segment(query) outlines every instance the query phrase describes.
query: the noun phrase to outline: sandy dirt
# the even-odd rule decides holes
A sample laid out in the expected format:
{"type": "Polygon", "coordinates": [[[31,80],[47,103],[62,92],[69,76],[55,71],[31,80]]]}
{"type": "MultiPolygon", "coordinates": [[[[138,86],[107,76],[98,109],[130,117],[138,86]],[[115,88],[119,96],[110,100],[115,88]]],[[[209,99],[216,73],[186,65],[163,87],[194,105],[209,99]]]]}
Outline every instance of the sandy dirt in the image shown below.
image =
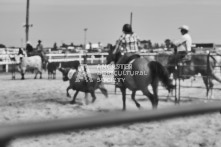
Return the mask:
{"type": "MultiPolygon", "coordinates": [[[[9,146],[12,147],[70,147],[74,146],[79,147],[221,147],[221,116],[218,112],[213,114],[209,114],[196,116],[184,117],[162,121],[158,121],[149,123],[141,123],[127,124],[113,127],[84,130],[72,131],[49,135],[29,137],[27,138],[19,138],[12,141],[9,146]]],[[[30,73],[26,74],[26,80],[20,80],[20,75],[16,73],[16,80],[11,80],[11,74],[0,73],[0,91],[1,95],[0,102],[0,124],[12,124],[25,121],[46,120],[72,117],[89,116],[92,114],[107,113],[113,111],[118,111],[122,109],[122,103],[121,94],[118,89],[116,95],[114,92],[114,86],[110,84],[105,84],[105,87],[108,89],[109,95],[108,99],[98,91],[96,91],[97,100],[93,103],[85,104],[84,93],[79,93],[77,100],[77,104],[73,105],[69,104],[70,98],[66,97],[66,89],[68,85],[68,82],[62,82],[61,75],[58,71],[56,80],[48,80],[45,72],[42,79],[33,79],[34,75],[30,73]]],[[[206,93],[201,78],[200,78],[193,82],[193,86],[198,88],[186,88],[182,87],[181,95],[182,95],[181,105],[203,101],[206,99],[205,93],[206,93]]],[[[165,100],[167,93],[161,86],[159,91],[160,99],[158,109],[173,106],[175,102],[171,101],[166,102],[165,100]]],[[[136,98],[143,108],[151,111],[152,107],[148,99],[139,92],[138,91],[136,98]]],[[[131,99],[129,94],[131,93],[128,89],[127,102],[127,110],[134,110],[139,111],[131,99]]],[[[221,85],[215,82],[214,96],[217,101],[221,100],[219,97],[221,93],[220,89],[221,85]]],[[[190,79],[180,83],[185,86],[190,87],[190,79]]],[[[75,92],[72,91],[70,93],[72,97],[75,92]]],[[[89,101],[92,99],[89,95],[89,101]]]]}

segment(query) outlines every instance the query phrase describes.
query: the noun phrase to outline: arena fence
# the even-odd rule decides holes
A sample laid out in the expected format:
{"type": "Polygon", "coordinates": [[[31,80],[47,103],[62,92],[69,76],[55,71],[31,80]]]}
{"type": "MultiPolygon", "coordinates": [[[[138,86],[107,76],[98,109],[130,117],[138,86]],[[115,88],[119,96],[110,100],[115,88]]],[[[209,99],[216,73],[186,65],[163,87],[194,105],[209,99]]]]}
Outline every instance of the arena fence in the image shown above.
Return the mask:
{"type": "MultiPolygon", "coordinates": [[[[76,53],[69,54],[69,53],[67,54],[47,54],[47,55],[49,58],[49,62],[64,62],[69,61],[78,60],[82,63],[93,64],[105,64],[106,60],[106,55],[107,57],[108,53],[89,53],[85,54],[81,53],[82,54],[76,53]]],[[[11,61],[9,57],[9,55],[0,55],[0,59],[2,59],[2,61],[0,61],[0,65],[6,65],[5,70],[8,71],[8,66],[16,63],[12,61],[11,61]]],[[[181,88],[180,82],[181,84],[179,77],[175,82],[176,89],[175,90],[175,95],[174,95],[176,102],[179,102],[180,100],[180,86],[181,88]]],[[[139,55],[146,57],[152,58],[155,60],[160,60],[160,58],[157,58],[159,54],[157,53],[142,53],[139,55]]],[[[160,55],[166,56],[170,56],[172,54],[170,53],[164,53],[160,55]]],[[[209,57],[210,52],[205,53],[204,51],[204,55],[208,57],[209,57]]],[[[219,56],[221,61],[221,56],[213,53],[211,55],[215,56],[219,56]]],[[[192,56],[196,55],[200,55],[198,54],[192,54],[192,56]]],[[[179,67],[178,62],[176,68],[178,68],[179,67]]],[[[159,61],[160,63],[165,62],[163,61],[159,61]]],[[[208,68],[208,63],[206,64],[207,68],[208,68]]],[[[178,77],[179,76],[179,72],[177,72],[178,77]]],[[[186,75],[184,76],[188,76],[190,75],[186,75]]],[[[200,53],[201,55],[203,54],[201,53],[200,53]]],[[[171,65],[166,65],[169,66],[171,65]]],[[[174,66],[173,64],[172,66],[174,66]]],[[[207,78],[209,78],[208,76],[207,78]]]]}
{"type": "MultiPolygon", "coordinates": [[[[49,62],[62,62],[78,60],[82,63],[93,64],[104,64],[106,61],[106,55],[107,57],[108,53],[89,53],[85,54],[81,53],[82,54],[77,53],[73,53],[71,54],[47,54],[47,55],[49,58],[49,62]]],[[[4,54],[6,55],[0,55],[0,65],[4,65],[5,67],[5,72],[8,72],[9,70],[9,66],[16,63],[10,59],[9,54],[4,54]]]]}
{"type": "MultiPolygon", "coordinates": [[[[49,58],[49,62],[64,62],[69,61],[78,60],[82,63],[93,64],[105,64],[106,62],[106,55],[107,57],[108,53],[85,53],[87,54],[79,53],[75,53],[69,54],[48,54],[47,55],[49,58]]],[[[10,54],[6,54],[4,55],[0,55],[0,65],[5,65],[5,69],[7,73],[10,65],[16,64],[15,62],[10,60],[9,55],[10,54]]],[[[179,102],[180,98],[180,87],[181,87],[180,83],[180,78],[178,78],[175,82],[176,87],[175,91],[175,95],[174,95],[176,102],[179,102]]],[[[144,57],[153,58],[153,60],[162,60],[157,56],[160,54],[156,53],[140,53],[140,55],[144,57]]],[[[217,62],[220,62],[218,66],[220,67],[221,63],[221,56],[217,54],[213,53],[210,53],[208,50],[208,52],[192,54],[191,56],[193,56],[201,54],[201,55],[204,54],[209,60],[209,55],[220,57],[219,61],[217,62]]],[[[159,55],[163,56],[170,56],[171,54],[171,52],[167,53],[163,53],[159,55]]],[[[176,68],[178,68],[180,67],[178,63],[177,64],[176,68]]],[[[208,63],[206,64],[207,68],[208,68],[208,63]]],[[[179,76],[179,72],[177,72],[178,77],[179,76]]],[[[161,63],[165,61],[159,61],[161,63]]],[[[207,77],[208,80],[211,77],[207,77]]],[[[184,76],[188,76],[190,75],[186,75],[184,76]]],[[[166,65],[169,66],[171,65],[166,65]]],[[[10,66],[13,67],[15,66],[10,66]]],[[[173,64],[172,66],[174,66],[173,64]]]]}
{"type": "Polygon", "coordinates": [[[221,108],[221,102],[207,102],[209,103],[186,104],[181,106],[177,105],[169,108],[164,108],[153,110],[149,110],[135,111],[117,112],[103,113],[99,115],[95,115],[87,117],[72,118],[53,120],[34,122],[26,122],[8,125],[0,125],[0,147],[6,147],[9,143],[9,142],[16,138],[24,137],[28,137],[38,135],[42,135],[56,133],[61,133],[65,131],[72,131],[82,129],[94,129],[99,127],[103,127],[114,126],[129,123],[148,122],[173,118],[202,114],[209,113],[220,112],[221,108]]]}

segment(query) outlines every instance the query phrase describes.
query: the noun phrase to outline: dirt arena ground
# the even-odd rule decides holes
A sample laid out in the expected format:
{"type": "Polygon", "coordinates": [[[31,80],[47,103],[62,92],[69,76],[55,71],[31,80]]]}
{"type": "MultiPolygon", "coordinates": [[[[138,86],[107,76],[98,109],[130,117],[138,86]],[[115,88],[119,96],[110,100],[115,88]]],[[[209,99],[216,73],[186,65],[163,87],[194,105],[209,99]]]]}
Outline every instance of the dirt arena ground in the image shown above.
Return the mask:
{"type": "MultiPolygon", "coordinates": [[[[51,135],[37,136],[26,138],[20,138],[13,140],[9,146],[12,147],[70,147],[74,146],[79,147],[221,147],[221,116],[218,112],[213,114],[209,114],[196,116],[184,117],[162,121],[147,123],[141,123],[127,124],[114,127],[65,132],[51,135]]],[[[26,80],[20,80],[20,75],[16,74],[16,80],[11,80],[11,76],[10,73],[0,73],[0,115],[0,124],[12,124],[25,121],[46,120],[64,118],[70,117],[89,116],[92,114],[107,113],[113,111],[118,111],[122,109],[122,103],[121,94],[118,89],[116,95],[114,92],[114,86],[110,84],[105,85],[109,93],[109,97],[105,98],[99,91],[96,91],[97,100],[93,103],[85,104],[84,97],[84,93],[79,93],[77,100],[77,104],[72,105],[68,103],[71,99],[66,97],[66,87],[68,86],[68,82],[63,82],[61,79],[61,74],[57,72],[57,80],[48,80],[45,72],[42,79],[33,79],[34,75],[29,73],[26,76],[26,80]]],[[[190,80],[186,80],[180,84],[184,85],[181,91],[182,98],[181,105],[203,101],[206,99],[205,95],[205,91],[201,78],[193,82],[193,86],[198,88],[183,88],[186,87],[191,87],[190,80]]],[[[174,105],[173,101],[166,102],[165,99],[167,93],[161,86],[159,92],[160,98],[159,105],[159,109],[172,106],[174,105]]],[[[151,110],[151,105],[147,98],[138,92],[136,96],[143,109],[151,110]]],[[[129,96],[130,92],[128,89],[127,102],[127,109],[139,111],[129,96]]],[[[214,97],[217,101],[221,100],[220,96],[221,92],[220,88],[221,84],[215,83],[214,97]]],[[[71,90],[71,96],[75,93],[71,90]]]]}

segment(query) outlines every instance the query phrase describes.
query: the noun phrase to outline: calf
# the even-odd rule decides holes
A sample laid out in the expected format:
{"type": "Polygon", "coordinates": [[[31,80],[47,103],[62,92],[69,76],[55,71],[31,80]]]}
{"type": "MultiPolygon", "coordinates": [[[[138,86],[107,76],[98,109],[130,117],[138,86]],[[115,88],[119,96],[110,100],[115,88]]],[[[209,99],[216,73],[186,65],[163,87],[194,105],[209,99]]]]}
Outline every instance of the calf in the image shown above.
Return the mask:
{"type": "Polygon", "coordinates": [[[59,66],[60,63],[58,62],[49,62],[47,66],[48,74],[48,79],[56,79],[56,71],[59,66]]]}
{"type": "Polygon", "coordinates": [[[103,94],[107,97],[108,95],[107,91],[104,86],[102,79],[102,75],[95,74],[91,74],[87,76],[83,75],[87,73],[81,72],[80,72],[77,70],[76,70],[69,68],[59,68],[59,72],[60,70],[63,76],[63,81],[68,81],[69,79],[69,83],[70,83],[67,89],[66,88],[67,96],[70,97],[70,95],[68,91],[71,89],[76,90],[75,94],[74,95],[73,100],[69,103],[74,104],[75,102],[75,100],[79,91],[85,92],[86,93],[90,93],[93,99],[92,101],[93,103],[96,99],[95,92],[96,89],[100,89],[103,94]],[[89,79],[87,78],[88,76],[89,78],[89,79]]]}

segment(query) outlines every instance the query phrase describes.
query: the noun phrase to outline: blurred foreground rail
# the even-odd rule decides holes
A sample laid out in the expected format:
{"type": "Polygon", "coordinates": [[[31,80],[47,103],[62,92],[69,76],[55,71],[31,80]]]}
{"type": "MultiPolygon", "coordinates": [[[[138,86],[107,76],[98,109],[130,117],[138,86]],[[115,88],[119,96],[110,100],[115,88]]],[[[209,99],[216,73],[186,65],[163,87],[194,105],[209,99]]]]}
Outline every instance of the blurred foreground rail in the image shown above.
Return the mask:
{"type": "Polygon", "coordinates": [[[6,147],[11,140],[15,138],[22,137],[28,137],[36,135],[41,135],[61,132],[75,130],[84,129],[88,129],[100,127],[105,127],[119,125],[126,123],[149,122],[153,121],[173,118],[177,117],[181,117],[195,115],[203,114],[207,113],[220,112],[221,108],[221,102],[210,102],[206,103],[188,104],[180,106],[178,105],[172,107],[153,110],[130,111],[122,112],[117,112],[103,113],[99,115],[95,115],[87,117],[71,118],[57,120],[53,120],[33,122],[25,122],[12,125],[0,125],[0,147],[6,147]]]}

